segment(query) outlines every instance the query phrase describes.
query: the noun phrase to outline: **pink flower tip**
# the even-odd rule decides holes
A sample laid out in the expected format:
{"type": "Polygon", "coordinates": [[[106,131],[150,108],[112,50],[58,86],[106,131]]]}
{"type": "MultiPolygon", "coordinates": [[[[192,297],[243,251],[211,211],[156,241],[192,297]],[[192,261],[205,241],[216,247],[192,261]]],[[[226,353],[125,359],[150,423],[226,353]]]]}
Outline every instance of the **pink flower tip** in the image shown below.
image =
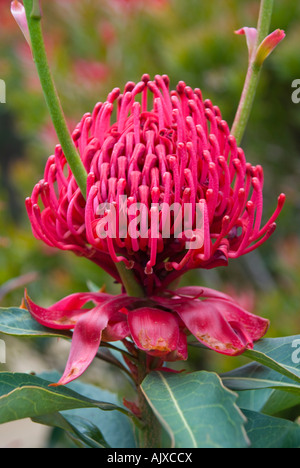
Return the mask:
{"type": "Polygon", "coordinates": [[[258,33],[256,28],[253,28],[245,27],[235,31],[235,34],[240,35],[245,35],[249,52],[249,57],[251,58],[253,54],[254,54],[256,49],[257,35],[258,33]]]}
{"type": "Polygon", "coordinates": [[[11,12],[13,16],[21,30],[24,36],[30,47],[31,47],[31,43],[29,30],[26,15],[25,9],[22,3],[17,0],[13,0],[11,3],[11,12]]]}
{"type": "Polygon", "coordinates": [[[278,29],[277,29],[265,38],[259,47],[256,56],[255,63],[260,66],[263,64],[266,59],[273,51],[277,46],[286,36],[285,31],[278,29]]]}

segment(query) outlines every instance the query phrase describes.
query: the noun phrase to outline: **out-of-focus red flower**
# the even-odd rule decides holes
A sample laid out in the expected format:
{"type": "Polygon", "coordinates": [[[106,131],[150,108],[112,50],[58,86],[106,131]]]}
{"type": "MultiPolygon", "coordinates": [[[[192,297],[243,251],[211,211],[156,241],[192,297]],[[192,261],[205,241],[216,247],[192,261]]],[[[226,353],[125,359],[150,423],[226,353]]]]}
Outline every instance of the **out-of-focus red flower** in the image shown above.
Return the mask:
{"type": "Polygon", "coordinates": [[[116,263],[124,261],[148,296],[163,291],[176,279],[190,269],[201,268],[207,269],[227,265],[229,259],[249,253],[268,239],[275,229],[275,221],[284,204],[285,196],[280,194],[277,208],[266,224],[262,225],[264,176],[262,166],[253,166],[247,162],[243,150],[239,148],[220,112],[209,100],[203,101],[201,91],[180,82],[174,92],[169,90],[168,76],[156,76],[153,82],[146,74],[139,83],[128,83],[123,92],[116,88],[109,95],[106,102],[97,104],[92,114],[86,114],[73,133],[73,138],[88,175],[86,202],[82,196],[60,146],[56,147],[55,154],[48,159],[43,179],[35,187],[26,204],[34,235],[49,245],[64,250],[70,250],[95,262],[120,283],[116,263]],[[111,218],[115,213],[115,224],[111,218]]]}
{"type": "Polygon", "coordinates": [[[146,8],[151,9],[156,8],[160,8],[164,6],[169,3],[169,0],[111,0],[111,3],[117,7],[122,7],[126,9],[131,10],[139,8],[146,8]]]}
{"type": "Polygon", "coordinates": [[[117,34],[115,29],[111,22],[107,20],[104,20],[100,22],[98,28],[99,32],[99,35],[103,41],[106,46],[109,46],[115,43],[117,39],[117,34]]]}
{"type": "Polygon", "coordinates": [[[137,348],[147,353],[150,359],[156,357],[156,367],[162,366],[164,361],[186,360],[188,356],[187,343],[187,336],[192,334],[203,345],[222,354],[230,356],[239,355],[247,349],[253,347],[253,342],[261,338],[267,331],[269,322],[248,312],[242,308],[229,296],[207,288],[193,287],[186,287],[171,293],[166,293],[162,296],[135,298],[126,295],[112,296],[102,293],[80,293],[69,296],[47,309],[42,308],[33,303],[27,295],[26,304],[32,316],[42,325],[53,329],[64,330],[74,329],[70,354],[65,371],[57,385],[64,385],[77,378],[88,368],[98,351],[101,341],[108,342],[131,339],[137,348]],[[94,308],[83,308],[89,302],[94,302],[94,308]]]}
{"type": "Polygon", "coordinates": [[[94,87],[96,85],[106,80],[109,75],[109,71],[108,67],[104,64],[96,61],[91,61],[83,59],[78,59],[74,62],[73,69],[73,75],[78,85],[84,88],[94,87]]]}

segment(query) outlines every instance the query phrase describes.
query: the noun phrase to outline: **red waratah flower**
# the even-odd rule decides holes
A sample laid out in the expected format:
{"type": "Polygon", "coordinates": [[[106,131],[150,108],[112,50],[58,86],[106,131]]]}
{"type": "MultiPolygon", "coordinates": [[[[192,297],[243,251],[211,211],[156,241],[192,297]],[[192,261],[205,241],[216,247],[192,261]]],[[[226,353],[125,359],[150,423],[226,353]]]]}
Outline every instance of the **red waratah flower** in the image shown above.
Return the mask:
{"type": "Polygon", "coordinates": [[[254,167],[247,163],[243,150],[239,148],[220,112],[209,100],[203,102],[200,90],[190,88],[180,81],[176,91],[169,92],[169,78],[157,75],[154,82],[145,75],[139,84],[128,83],[122,95],[119,89],[112,90],[105,103],[97,104],[92,114],[86,114],[73,133],[73,138],[88,174],[88,187],[85,201],[68,166],[60,146],[56,147],[55,154],[48,159],[43,179],[35,187],[31,197],[25,201],[35,237],[51,246],[87,257],[120,281],[115,264],[122,261],[135,273],[136,279],[150,296],[157,290],[165,290],[170,283],[190,269],[214,267],[227,264],[229,259],[249,253],[263,243],[275,230],[275,221],[284,203],[284,194],[280,195],[276,211],[265,225],[261,226],[263,202],[263,171],[261,166],[254,167]],[[147,208],[140,213],[140,237],[118,229],[106,230],[106,238],[99,237],[99,230],[108,219],[107,214],[114,206],[118,223],[125,212],[128,228],[135,214],[129,207],[136,202],[147,208]],[[164,208],[174,205],[183,207],[179,215],[184,214],[185,205],[193,207],[190,233],[185,232],[182,218],[172,214],[169,237],[162,235],[166,220],[164,208]],[[196,207],[200,207],[203,218],[201,229],[196,229],[196,207]],[[199,248],[186,249],[187,243],[199,236],[199,248]],[[115,104],[117,114],[116,123],[110,123],[115,104]],[[175,237],[178,226],[182,235],[175,237]],[[149,90],[154,98],[149,102],[149,90]],[[44,207],[41,212],[39,206],[40,201],[44,207]],[[122,205],[125,196],[127,207],[122,205]],[[137,99],[141,94],[141,104],[137,99]],[[101,211],[100,206],[108,208],[101,211]]]}
{"type": "Polygon", "coordinates": [[[180,82],[175,91],[169,91],[169,80],[167,76],[156,76],[153,82],[146,74],[139,83],[128,83],[123,93],[115,88],[109,95],[106,102],[97,104],[92,114],[86,114],[73,133],[73,138],[88,175],[86,201],[82,196],[60,146],[56,147],[55,153],[47,162],[44,177],[35,187],[26,204],[34,235],[49,245],[90,259],[121,283],[116,264],[123,261],[144,291],[145,299],[130,298],[124,294],[115,298],[101,294],[79,294],[66,299],[47,310],[39,308],[27,298],[28,309],[41,324],[54,328],[75,329],[69,362],[61,383],[65,383],[82,374],[96,354],[101,338],[108,340],[132,338],[137,347],[164,360],[187,359],[186,335],[192,333],[201,342],[220,353],[234,355],[242,352],[265,334],[269,322],[254,316],[243,310],[230,298],[214,291],[196,288],[172,293],[166,292],[171,283],[190,269],[201,268],[208,269],[227,264],[229,258],[235,258],[248,253],[262,244],[275,231],[275,221],[281,211],[285,198],[283,194],[279,196],[277,209],[265,225],[261,227],[263,202],[263,171],[261,166],[252,167],[246,160],[243,150],[239,148],[220,112],[209,100],[203,102],[200,90],[191,88],[180,82]],[[81,307],[91,299],[96,307],[87,311],[81,307]],[[179,212],[167,210],[172,206],[180,207],[179,212]],[[110,122],[116,111],[115,123],[110,122]],[[188,230],[184,227],[188,217],[188,230]],[[167,225],[169,236],[164,234],[167,225]]]}

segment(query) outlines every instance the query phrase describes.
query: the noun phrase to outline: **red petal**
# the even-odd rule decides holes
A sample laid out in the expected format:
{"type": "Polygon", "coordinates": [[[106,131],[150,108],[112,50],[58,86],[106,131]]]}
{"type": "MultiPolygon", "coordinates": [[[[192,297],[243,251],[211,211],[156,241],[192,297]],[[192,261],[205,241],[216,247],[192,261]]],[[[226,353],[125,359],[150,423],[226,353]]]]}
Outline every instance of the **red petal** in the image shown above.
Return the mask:
{"type": "Polygon", "coordinates": [[[182,331],[180,331],[177,349],[171,353],[170,353],[166,356],[164,356],[164,360],[169,362],[173,362],[177,361],[184,360],[184,361],[188,359],[188,353],[187,338],[186,334],[182,331]]]}
{"type": "MultiPolygon", "coordinates": [[[[250,313],[242,308],[235,302],[233,300],[229,303],[223,300],[215,300],[214,302],[217,302],[218,308],[229,323],[235,322],[239,324],[239,328],[245,332],[250,338],[253,342],[257,341],[263,337],[266,333],[269,327],[270,322],[268,320],[250,313]]],[[[209,303],[213,302],[211,299],[209,303]]]]}
{"type": "Polygon", "coordinates": [[[252,341],[258,341],[267,331],[269,326],[269,322],[268,320],[250,313],[244,309],[228,295],[212,289],[201,287],[185,287],[178,289],[175,293],[181,296],[187,296],[197,298],[209,299],[212,304],[214,300],[219,310],[228,322],[238,322],[245,330],[245,331],[252,341]]]}
{"type": "Polygon", "coordinates": [[[81,309],[87,302],[91,301],[98,305],[103,303],[110,299],[115,297],[107,294],[97,293],[79,293],[73,294],[63,299],[46,309],[39,306],[31,300],[25,290],[25,300],[29,311],[35,320],[44,326],[50,328],[62,330],[68,330],[73,329],[79,317],[91,309],[81,309]]]}
{"type": "Polygon", "coordinates": [[[176,311],[191,333],[202,343],[208,347],[222,354],[229,355],[237,355],[242,353],[248,347],[253,347],[253,341],[262,337],[267,330],[268,325],[268,321],[252,315],[241,309],[235,304],[228,301],[224,301],[215,299],[208,299],[204,301],[193,300],[175,306],[176,311]],[[254,329],[257,325],[257,330],[254,329]]]}
{"type": "Polygon", "coordinates": [[[163,356],[177,349],[179,338],[179,328],[177,319],[173,314],[158,309],[146,308],[142,308],[130,312],[128,318],[129,326],[133,340],[140,349],[157,356],[163,356]]]}
{"type": "Polygon", "coordinates": [[[73,335],[71,349],[66,367],[63,375],[59,382],[52,386],[64,385],[81,376],[89,366],[93,360],[99,348],[103,331],[107,326],[109,321],[122,306],[130,305],[133,299],[129,297],[117,296],[112,299],[92,309],[81,315],[76,324],[73,335]]]}
{"type": "Polygon", "coordinates": [[[112,296],[108,294],[100,293],[94,293],[88,292],[86,293],[76,293],[68,296],[64,298],[49,308],[49,310],[58,310],[71,311],[75,309],[81,309],[87,302],[92,301],[96,306],[112,298],[112,296]]]}
{"type": "Polygon", "coordinates": [[[78,309],[69,310],[60,308],[61,309],[53,309],[54,306],[50,309],[43,308],[32,302],[26,292],[25,298],[25,302],[31,315],[37,322],[46,327],[59,330],[68,330],[73,329],[77,321],[80,316],[86,313],[86,311],[78,309]]]}
{"type": "Polygon", "coordinates": [[[258,50],[257,53],[255,61],[258,65],[262,65],[266,59],[273,51],[277,46],[286,36],[285,32],[283,30],[277,29],[267,36],[260,45],[258,50]]]}
{"type": "Polygon", "coordinates": [[[80,317],[76,324],[73,335],[71,349],[66,367],[63,375],[59,382],[52,386],[65,385],[82,375],[92,362],[100,346],[102,330],[107,326],[110,316],[110,310],[106,308],[106,304],[94,308],[80,317]]]}
{"type": "Polygon", "coordinates": [[[127,320],[127,315],[117,312],[112,318],[109,322],[106,328],[103,332],[102,341],[108,342],[115,341],[119,341],[125,339],[130,333],[130,332],[127,320]]]}
{"type": "Polygon", "coordinates": [[[253,28],[245,27],[237,31],[235,31],[236,34],[241,35],[245,35],[246,37],[247,44],[250,60],[254,54],[256,49],[256,45],[258,34],[257,29],[253,28]]]}
{"type": "Polygon", "coordinates": [[[233,300],[230,296],[215,290],[208,288],[197,286],[187,286],[177,289],[174,293],[174,294],[178,294],[180,296],[188,296],[191,298],[204,298],[202,299],[209,298],[217,298],[227,300],[231,302],[233,302],[233,300]]]}

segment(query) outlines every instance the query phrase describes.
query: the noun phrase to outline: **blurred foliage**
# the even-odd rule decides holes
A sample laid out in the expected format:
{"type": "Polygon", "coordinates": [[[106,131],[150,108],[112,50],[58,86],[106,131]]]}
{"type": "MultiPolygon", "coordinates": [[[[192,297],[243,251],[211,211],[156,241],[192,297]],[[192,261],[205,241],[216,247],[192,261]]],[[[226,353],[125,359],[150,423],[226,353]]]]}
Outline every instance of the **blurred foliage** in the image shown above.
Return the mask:
{"type": "MultiPolygon", "coordinates": [[[[65,1],[43,2],[44,29],[51,66],[70,128],[74,127],[84,113],[91,112],[96,102],[105,99],[108,92],[115,86],[123,87],[127,81],[138,81],[143,74],[169,74],[173,88],[180,79],[193,87],[201,87],[204,96],[220,107],[224,118],[231,124],[238,104],[246,72],[248,55],[244,39],[235,35],[234,31],[244,26],[256,26],[259,8],[259,0],[213,0],[209,2],[202,0],[71,0],[65,1]]],[[[237,297],[249,309],[272,320],[270,336],[280,336],[300,333],[300,242],[299,238],[300,216],[299,178],[300,172],[300,106],[291,103],[292,81],[300,77],[299,49],[300,33],[300,3],[293,0],[276,3],[271,29],[284,28],[288,36],[267,62],[263,71],[254,107],[243,144],[247,159],[254,164],[262,164],[265,172],[265,218],[270,215],[276,204],[276,198],[282,191],[287,194],[287,203],[279,221],[278,230],[268,243],[252,255],[232,262],[229,267],[211,271],[191,272],[185,279],[185,283],[200,284],[226,291],[237,297]]],[[[28,287],[35,301],[47,305],[73,292],[87,290],[87,282],[91,281],[100,287],[105,283],[110,293],[120,290],[103,272],[87,260],[78,258],[72,254],[53,251],[34,238],[25,212],[24,200],[31,192],[34,185],[42,176],[45,161],[52,152],[57,141],[45,104],[29,48],[9,13],[10,0],[0,1],[0,78],[5,80],[7,88],[7,104],[0,104],[0,179],[0,285],[15,277],[34,271],[38,273],[38,279],[28,287]]],[[[5,296],[1,306],[19,305],[22,297],[22,287],[5,296]]],[[[224,358],[210,354],[205,359],[214,371],[219,365],[224,372],[224,358]]]]}

